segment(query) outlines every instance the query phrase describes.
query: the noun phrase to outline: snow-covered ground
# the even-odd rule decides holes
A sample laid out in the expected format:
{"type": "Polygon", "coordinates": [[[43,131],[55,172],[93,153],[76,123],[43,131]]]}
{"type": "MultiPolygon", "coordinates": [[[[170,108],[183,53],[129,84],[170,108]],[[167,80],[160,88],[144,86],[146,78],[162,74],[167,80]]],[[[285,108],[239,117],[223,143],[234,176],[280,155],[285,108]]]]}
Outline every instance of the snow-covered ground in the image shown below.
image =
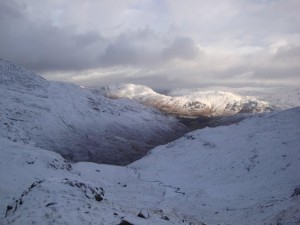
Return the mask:
{"type": "MultiPolygon", "coordinates": [[[[281,111],[277,111],[247,116],[231,125],[197,130],[186,134],[181,138],[152,150],[143,158],[127,166],[117,166],[84,162],[70,162],[60,155],[80,161],[95,159],[108,163],[127,162],[146,148],[172,138],[185,130],[174,118],[165,115],[156,110],[128,100],[112,100],[105,97],[98,92],[70,84],[48,81],[20,67],[1,60],[0,67],[0,225],[53,224],[154,225],[175,224],[198,225],[230,225],[244,224],[249,225],[300,225],[300,107],[281,111]]],[[[144,87],[126,86],[124,96],[143,96],[147,99],[165,100],[180,97],[175,101],[187,103],[192,99],[204,98],[218,110],[210,115],[219,115],[215,112],[234,114],[241,105],[259,112],[269,110],[270,104],[256,99],[268,100],[282,104],[282,108],[289,108],[298,105],[299,96],[297,91],[279,100],[279,94],[272,97],[264,90],[256,89],[257,98],[241,96],[250,94],[255,96],[253,89],[241,89],[237,92],[225,90],[214,92],[205,89],[206,97],[194,90],[175,90],[168,96],[157,97],[158,94],[144,87]],[[229,109],[220,104],[223,100],[230,105],[229,109]]]]}
{"type": "Polygon", "coordinates": [[[242,224],[251,225],[272,224],[300,224],[300,137],[300,107],[284,111],[257,115],[233,125],[199,130],[187,134],[183,137],[166,145],[155,148],[145,157],[126,167],[112,166],[83,162],[71,164],[55,153],[0,138],[0,165],[1,177],[0,190],[1,194],[0,211],[2,224],[120,224],[125,221],[135,224],[202,224],[242,224]]]}
{"type": "Polygon", "coordinates": [[[160,112],[153,108],[144,106],[136,102],[125,100],[111,100],[96,91],[71,84],[58,82],[51,82],[21,67],[0,59],[0,136],[16,142],[20,142],[58,152],[66,158],[75,161],[91,161],[112,164],[125,165],[145,155],[148,150],[160,144],[165,143],[181,136],[186,130],[177,120],[160,112]]]}
{"type": "Polygon", "coordinates": [[[134,163],[130,167],[138,171],[143,180],[153,180],[160,181],[165,185],[177,188],[178,194],[165,201],[163,205],[167,208],[172,205],[171,210],[187,215],[192,215],[208,224],[300,224],[300,195],[292,196],[294,191],[300,184],[300,107],[286,111],[258,115],[233,125],[214,128],[207,128],[195,131],[178,140],[155,149],[146,157],[134,163]]]}
{"type": "Polygon", "coordinates": [[[275,109],[273,105],[265,101],[259,100],[253,96],[249,96],[244,94],[234,93],[229,90],[225,91],[217,89],[213,90],[185,89],[177,90],[167,95],[157,93],[148,87],[140,85],[128,84],[119,84],[115,85],[109,85],[103,88],[102,91],[105,95],[111,98],[125,98],[137,100],[143,104],[155,107],[161,110],[174,115],[187,117],[208,116],[222,116],[231,115],[239,113],[253,113],[271,111],[275,109]]]}
{"type": "Polygon", "coordinates": [[[0,225],[13,224],[76,224],[80,225],[85,224],[121,224],[122,221],[129,221],[134,224],[189,224],[189,220],[182,222],[184,218],[183,216],[162,211],[159,206],[164,197],[165,188],[154,182],[143,182],[139,179],[136,171],[130,168],[83,162],[72,164],[64,160],[61,156],[56,153],[13,142],[4,138],[0,138],[0,169],[1,173],[0,194],[0,225]]]}

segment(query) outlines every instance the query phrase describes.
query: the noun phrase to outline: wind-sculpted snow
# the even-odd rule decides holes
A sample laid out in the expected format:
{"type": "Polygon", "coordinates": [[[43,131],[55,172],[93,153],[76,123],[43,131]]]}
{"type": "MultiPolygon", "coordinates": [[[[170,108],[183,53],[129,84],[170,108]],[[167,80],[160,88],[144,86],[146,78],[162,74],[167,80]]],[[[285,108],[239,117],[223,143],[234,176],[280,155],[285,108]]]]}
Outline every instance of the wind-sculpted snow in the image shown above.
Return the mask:
{"type": "Polygon", "coordinates": [[[103,93],[109,97],[114,98],[125,98],[137,100],[143,104],[153,106],[165,112],[179,116],[187,116],[191,117],[204,116],[221,116],[231,115],[239,113],[251,113],[271,111],[275,108],[267,102],[258,100],[254,97],[244,96],[223,91],[206,91],[188,92],[188,94],[183,93],[178,95],[169,96],[160,94],[147,87],[141,85],[127,84],[122,84],[118,85],[109,85],[103,88],[103,93]]]}
{"type": "Polygon", "coordinates": [[[126,167],[103,165],[88,162],[70,163],[64,160],[58,154],[1,138],[0,161],[1,194],[0,199],[0,224],[100,224],[136,224],[140,225],[161,224],[185,224],[194,225],[207,224],[254,225],[269,224],[296,225],[300,223],[300,179],[299,175],[300,167],[300,129],[300,107],[286,111],[257,115],[233,125],[194,131],[175,141],[163,146],[157,147],[142,159],[126,167]]]}
{"type": "Polygon", "coordinates": [[[160,144],[165,143],[182,135],[186,129],[173,118],[164,115],[156,110],[128,100],[112,100],[105,97],[98,92],[71,84],[48,81],[22,68],[0,59],[0,136],[4,137],[16,142],[20,142],[37,146],[41,148],[58,152],[66,158],[75,161],[91,161],[112,164],[125,165],[145,155],[149,149],[160,144]]]}

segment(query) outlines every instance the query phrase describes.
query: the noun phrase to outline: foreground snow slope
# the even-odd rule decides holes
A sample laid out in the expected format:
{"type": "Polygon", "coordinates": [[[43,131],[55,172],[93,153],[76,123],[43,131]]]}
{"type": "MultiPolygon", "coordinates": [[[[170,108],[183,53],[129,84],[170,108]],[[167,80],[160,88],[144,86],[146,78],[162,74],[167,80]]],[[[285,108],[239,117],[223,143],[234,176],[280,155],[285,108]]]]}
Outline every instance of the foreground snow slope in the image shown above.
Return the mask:
{"type": "Polygon", "coordinates": [[[0,136],[4,137],[16,142],[20,142],[37,146],[41,148],[58,152],[66,158],[75,161],[90,161],[113,164],[125,165],[143,156],[147,151],[155,146],[175,139],[184,133],[186,129],[173,118],[164,115],[155,109],[127,100],[112,100],[105,97],[98,92],[67,83],[55,82],[50,82],[23,68],[0,59],[0,136]]]}
{"type": "Polygon", "coordinates": [[[300,224],[300,188],[293,196],[294,189],[300,186],[300,107],[286,111],[266,114],[247,119],[235,125],[213,128],[207,128],[189,133],[182,138],[167,145],[156,148],[146,157],[134,163],[130,167],[138,171],[141,180],[150,181],[156,181],[177,189],[177,193],[171,192],[166,192],[167,197],[163,204],[165,208],[187,215],[192,215],[208,224],[300,224]]]}
{"type": "Polygon", "coordinates": [[[268,224],[295,225],[300,223],[300,148],[300,107],[290,110],[257,115],[234,125],[214,128],[207,128],[190,133],[179,139],[166,145],[155,148],[144,158],[126,167],[103,165],[82,162],[70,164],[57,154],[5,139],[0,137],[0,212],[2,224],[121,224],[126,221],[132,224],[194,224],[235,224],[255,225],[268,224]]]}
{"type": "Polygon", "coordinates": [[[155,92],[151,89],[145,86],[130,84],[119,84],[117,85],[109,85],[103,88],[103,93],[107,96],[113,98],[123,98],[134,99],[146,105],[153,106],[163,111],[180,116],[190,116],[194,117],[199,116],[216,116],[231,115],[242,112],[249,113],[271,111],[275,108],[265,101],[261,101],[253,97],[237,94],[227,91],[221,91],[215,90],[182,92],[176,91],[177,95],[163,95],[155,92]]]}
{"type": "Polygon", "coordinates": [[[79,225],[88,224],[115,225],[127,221],[136,224],[146,225],[155,224],[202,224],[192,219],[187,220],[185,216],[174,213],[168,213],[161,210],[160,204],[164,199],[165,188],[154,183],[139,181],[136,171],[129,168],[84,162],[71,164],[55,153],[8,140],[0,137],[0,225],[12,224],[16,225],[33,224],[66,224],[79,225]]]}

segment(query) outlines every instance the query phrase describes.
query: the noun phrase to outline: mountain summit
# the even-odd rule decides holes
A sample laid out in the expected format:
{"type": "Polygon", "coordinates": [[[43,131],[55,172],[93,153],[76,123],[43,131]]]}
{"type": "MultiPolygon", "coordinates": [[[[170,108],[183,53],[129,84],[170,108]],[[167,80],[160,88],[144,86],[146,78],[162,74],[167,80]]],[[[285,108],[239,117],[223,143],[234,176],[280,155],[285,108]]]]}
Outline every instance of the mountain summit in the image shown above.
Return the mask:
{"type": "Polygon", "coordinates": [[[160,94],[145,86],[130,84],[120,84],[118,85],[108,85],[102,89],[105,95],[111,98],[122,98],[133,99],[145,105],[149,105],[168,113],[182,117],[193,117],[204,116],[208,117],[213,116],[225,116],[240,113],[252,113],[272,111],[275,108],[267,102],[259,100],[253,97],[240,95],[229,92],[221,91],[199,91],[186,94],[179,94],[178,90],[175,95],[166,95],[160,94]]]}

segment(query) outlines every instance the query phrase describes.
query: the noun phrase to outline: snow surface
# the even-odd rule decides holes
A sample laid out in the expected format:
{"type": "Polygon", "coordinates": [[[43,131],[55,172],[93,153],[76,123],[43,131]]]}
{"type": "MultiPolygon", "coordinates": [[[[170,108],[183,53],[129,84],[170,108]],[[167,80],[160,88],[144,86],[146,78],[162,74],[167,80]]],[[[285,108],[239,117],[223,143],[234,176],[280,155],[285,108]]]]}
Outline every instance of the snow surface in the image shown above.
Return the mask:
{"type": "Polygon", "coordinates": [[[104,165],[85,162],[69,163],[56,153],[13,142],[4,138],[0,138],[0,180],[0,212],[2,224],[120,224],[124,220],[134,224],[203,224],[237,224],[256,225],[267,224],[300,224],[300,192],[296,192],[300,184],[300,128],[300,107],[289,110],[257,115],[233,125],[214,128],[207,128],[189,133],[177,140],[166,145],[155,148],[145,157],[126,167],[104,165]]]}
{"type": "Polygon", "coordinates": [[[187,130],[176,119],[163,114],[157,110],[128,100],[112,100],[105,97],[97,91],[71,84],[59,82],[51,82],[21,67],[0,59],[0,136],[14,141],[28,144],[57,152],[66,158],[75,161],[91,161],[112,164],[125,165],[130,163],[146,154],[148,150],[160,144],[166,143],[181,136],[187,130]]]}
{"type": "Polygon", "coordinates": [[[183,116],[195,117],[200,116],[220,116],[231,115],[243,112],[244,113],[248,113],[272,111],[275,107],[265,101],[262,101],[250,96],[237,94],[228,91],[212,90],[201,91],[197,89],[197,91],[185,90],[178,90],[168,95],[163,95],[155,92],[148,87],[140,85],[128,84],[118,84],[116,85],[108,85],[102,90],[105,95],[111,98],[125,98],[137,100],[143,104],[153,106],[168,113],[183,116]]]}
{"type": "Polygon", "coordinates": [[[242,224],[267,224],[300,224],[300,209],[299,204],[300,197],[291,197],[293,191],[300,183],[300,107],[286,111],[266,114],[247,119],[236,125],[198,130],[188,134],[184,137],[169,144],[155,149],[146,157],[132,164],[131,167],[139,171],[141,177],[145,180],[156,180],[164,183],[164,185],[175,187],[184,195],[178,195],[176,200],[171,199],[165,202],[166,206],[178,201],[172,210],[179,211],[184,214],[197,215],[197,219],[201,220],[208,224],[242,224]]]}
{"type": "MultiPolygon", "coordinates": [[[[84,162],[70,162],[57,153],[49,150],[54,150],[69,158],[85,160],[89,157],[98,157],[106,162],[124,160],[120,155],[135,154],[168,136],[172,137],[184,130],[174,118],[166,116],[154,109],[126,100],[112,100],[103,96],[98,92],[70,84],[48,81],[16,65],[0,60],[0,225],[49,224],[92,224],[113,225],[128,224],[145,225],[184,224],[189,225],[216,224],[233,225],[241,224],[250,225],[296,225],[300,223],[300,107],[282,111],[257,114],[231,125],[197,130],[186,134],[181,138],[152,150],[143,158],[127,166],[117,166],[84,162]]],[[[245,98],[233,93],[206,91],[207,104],[216,104],[217,112],[225,112],[219,104],[223,98],[230,105],[228,113],[236,113],[245,98]],[[240,102],[233,107],[235,101],[240,102]]],[[[156,99],[161,105],[161,100],[150,88],[125,86],[125,96],[144,96],[146,100],[156,99]]],[[[180,102],[189,102],[192,96],[196,99],[204,93],[184,93],[178,89],[179,98],[165,96],[180,102]]],[[[288,108],[297,103],[297,94],[292,94],[283,101],[278,101],[280,93],[277,97],[270,98],[288,108]]],[[[269,104],[251,98],[251,107],[260,112],[268,109],[269,104]],[[261,104],[267,108],[256,107],[261,104]]],[[[241,91],[252,93],[253,89],[241,91]]],[[[263,94],[261,98],[267,98],[268,94],[263,94]]],[[[257,90],[258,95],[265,91],[257,90]]]]}
{"type": "Polygon", "coordinates": [[[0,152],[0,166],[1,176],[0,191],[1,195],[0,200],[0,224],[84,224],[118,224],[123,220],[129,221],[135,224],[189,224],[188,221],[182,222],[184,218],[176,214],[167,214],[157,207],[162,200],[164,193],[164,187],[159,186],[155,183],[141,182],[138,178],[136,171],[129,168],[84,162],[73,164],[68,163],[58,154],[0,138],[1,147],[0,152]],[[142,218],[138,216],[140,213],[147,218],[142,218]],[[173,217],[168,220],[165,219],[166,216],[173,217]]]}

